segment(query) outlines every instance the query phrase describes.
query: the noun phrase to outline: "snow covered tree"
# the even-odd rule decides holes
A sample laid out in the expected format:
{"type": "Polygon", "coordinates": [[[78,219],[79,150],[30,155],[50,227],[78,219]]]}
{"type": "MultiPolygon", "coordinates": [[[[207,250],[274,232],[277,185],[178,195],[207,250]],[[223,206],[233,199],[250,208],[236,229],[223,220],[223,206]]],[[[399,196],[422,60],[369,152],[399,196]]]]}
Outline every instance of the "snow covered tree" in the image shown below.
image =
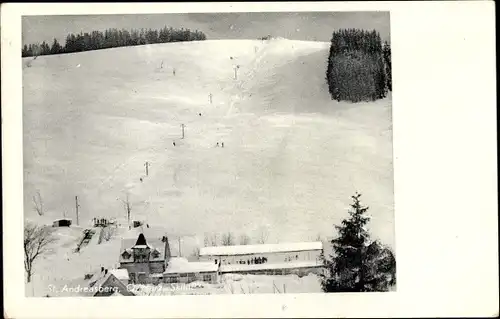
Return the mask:
{"type": "Polygon", "coordinates": [[[132,205],[129,198],[129,193],[126,194],[126,198],[124,201],[122,198],[123,207],[126,213],[127,217],[127,219],[129,227],[130,227],[130,219],[131,217],[132,205]]]}
{"type": "Polygon", "coordinates": [[[55,241],[55,237],[52,236],[52,228],[47,226],[39,226],[32,223],[27,222],[24,226],[24,263],[25,269],[27,276],[27,282],[31,282],[31,278],[33,273],[33,264],[36,259],[40,256],[44,254],[48,251],[48,245],[55,241]]]}
{"type": "Polygon", "coordinates": [[[204,240],[204,247],[214,246],[218,246],[219,240],[219,239],[216,233],[210,234],[209,233],[205,233],[204,240]]]}
{"type": "Polygon", "coordinates": [[[234,235],[230,232],[226,232],[228,233],[223,234],[221,240],[221,245],[226,246],[230,246],[235,244],[235,242],[234,235]]]}
{"type": "Polygon", "coordinates": [[[249,236],[245,234],[243,234],[240,236],[239,243],[241,245],[249,245],[251,242],[251,240],[249,236]]]}
{"type": "Polygon", "coordinates": [[[35,211],[41,216],[44,214],[43,200],[39,191],[38,190],[35,196],[33,196],[33,203],[35,211]]]}
{"type": "Polygon", "coordinates": [[[109,227],[109,226],[104,228],[100,231],[103,233],[103,240],[108,241],[110,241],[115,235],[117,231],[118,230],[114,227],[109,227]]]}
{"type": "Polygon", "coordinates": [[[372,241],[366,228],[369,218],[365,214],[369,208],[361,205],[360,199],[361,194],[357,193],[352,197],[353,203],[349,212],[349,218],[342,221],[341,226],[335,226],[338,232],[338,237],[330,241],[333,247],[333,253],[330,260],[321,255],[327,272],[322,277],[322,287],[324,292],[355,292],[388,291],[391,286],[395,285],[396,281],[395,271],[396,265],[394,255],[389,248],[383,246],[377,241],[372,241]]]}
{"type": "Polygon", "coordinates": [[[260,244],[265,244],[268,240],[269,236],[269,232],[267,228],[263,227],[259,227],[257,237],[257,243],[260,244]]]}

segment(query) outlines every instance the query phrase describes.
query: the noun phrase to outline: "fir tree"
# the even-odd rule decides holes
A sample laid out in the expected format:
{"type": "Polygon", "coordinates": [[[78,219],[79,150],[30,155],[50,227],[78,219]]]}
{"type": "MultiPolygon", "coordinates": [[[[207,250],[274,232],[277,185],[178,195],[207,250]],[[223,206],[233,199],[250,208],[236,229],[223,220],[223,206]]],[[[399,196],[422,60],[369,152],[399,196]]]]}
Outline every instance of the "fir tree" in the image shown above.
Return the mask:
{"type": "Polygon", "coordinates": [[[27,56],[31,56],[29,57],[33,56],[33,45],[31,44],[29,44],[27,52],[27,56]]]}
{"type": "Polygon", "coordinates": [[[377,31],[367,31],[356,29],[342,29],[332,33],[332,35],[327,67],[326,78],[328,85],[331,98],[338,101],[342,100],[346,100],[354,102],[367,101],[384,98],[387,94],[387,72],[382,54],[382,48],[380,36],[377,31]]]}
{"type": "Polygon", "coordinates": [[[25,43],[22,50],[22,57],[27,57],[29,56],[29,52],[28,47],[25,43]]]}
{"type": "Polygon", "coordinates": [[[391,285],[396,284],[395,269],[395,259],[393,254],[388,248],[384,247],[377,241],[372,241],[366,228],[369,218],[365,214],[369,208],[361,205],[360,199],[361,194],[357,193],[352,197],[353,203],[349,212],[349,218],[342,221],[341,226],[335,226],[338,232],[338,237],[331,241],[333,248],[333,253],[330,260],[322,256],[326,272],[322,277],[322,287],[325,292],[355,292],[378,291],[388,291],[391,285]]]}
{"type": "Polygon", "coordinates": [[[54,38],[54,40],[50,50],[50,54],[58,54],[62,52],[62,47],[57,40],[57,39],[54,38]]]}
{"type": "Polygon", "coordinates": [[[391,48],[389,43],[385,41],[383,48],[383,54],[385,65],[387,85],[388,90],[392,91],[392,75],[391,54],[391,48]]]}
{"type": "Polygon", "coordinates": [[[129,31],[124,29],[119,30],[115,28],[106,29],[104,32],[96,31],[74,34],[70,33],[66,37],[64,46],[61,46],[55,38],[51,47],[46,43],[24,45],[21,51],[23,57],[53,54],[78,52],[118,47],[183,41],[194,41],[205,40],[206,36],[198,30],[194,31],[187,29],[176,29],[165,27],[159,30],[153,29],[133,29],[129,31]]]}

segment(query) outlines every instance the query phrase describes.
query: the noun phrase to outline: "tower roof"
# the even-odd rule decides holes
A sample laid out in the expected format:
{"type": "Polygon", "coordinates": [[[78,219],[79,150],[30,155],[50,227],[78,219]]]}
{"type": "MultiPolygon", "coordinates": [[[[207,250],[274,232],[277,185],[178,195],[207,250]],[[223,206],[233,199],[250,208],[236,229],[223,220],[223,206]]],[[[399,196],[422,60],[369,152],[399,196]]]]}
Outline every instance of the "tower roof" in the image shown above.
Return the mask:
{"type": "Polygon", "coordinates": [[[141,233],[141,235],[140,233],[136,242],[135,246],[147,246],[147,243],[145,237],[143,233],[141,233]]]}

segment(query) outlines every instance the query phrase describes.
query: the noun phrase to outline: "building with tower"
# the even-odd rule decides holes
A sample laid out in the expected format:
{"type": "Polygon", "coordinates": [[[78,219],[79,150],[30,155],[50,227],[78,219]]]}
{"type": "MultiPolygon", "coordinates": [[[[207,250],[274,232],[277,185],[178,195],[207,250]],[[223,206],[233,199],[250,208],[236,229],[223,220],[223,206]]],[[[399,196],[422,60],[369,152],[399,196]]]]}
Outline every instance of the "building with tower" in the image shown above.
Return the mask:
{"type": "Polygon", "coordinates": [[[142,231],[136,239],[123,239],[119,257],[120,269],[126,269],[131,283],[138,284],[181,283],[189,283],[195,281],[203,281],[213,283],[218,282],[218,271],[219,265],[214,262],[190,262],[186,259],[172,254],[168,238],[166,235],[152,235],[148,239],[142,231]]]}

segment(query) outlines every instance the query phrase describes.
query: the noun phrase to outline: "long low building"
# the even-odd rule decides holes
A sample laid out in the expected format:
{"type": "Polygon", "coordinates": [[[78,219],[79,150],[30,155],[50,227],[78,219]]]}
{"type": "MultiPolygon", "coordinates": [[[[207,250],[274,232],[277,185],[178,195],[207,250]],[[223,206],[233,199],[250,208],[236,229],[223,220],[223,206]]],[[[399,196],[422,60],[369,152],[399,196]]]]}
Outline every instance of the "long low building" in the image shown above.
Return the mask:
{"type": "Polygon", "coordinates": [[[322,242],[302,242],[298,243],[290,243],[270,244],[205,247],[200,249],[200,260],[220,265],[219,273],[228,273],[269,274],[274,275],[296,274],[300,276],[310,273],[314,273],[318,274],[322,272],[322,262],[320,257],[323,250],[323,246],[322,242]]]}
{"type": "Polygon", "coordinates": [[[317,274],[321,274],[323,271],[323,265],[317,261],[297,261],[299,262],[275,263],[270,263],[247,265],[239,264],[225,265],[221,265],[219,270],[220,274],[232,273],[243,274],[266,275],[284,275],[295,274],[301,277],[310,273],[317,274]]]}
{"type": "Polygon", "coordinates": [[[189,262],[187,259],[180,257],[170,258],[168,265],[165,271],[163,272],[162,281],[166,283],[190,283],[194,281],[202,281],[210,283],[216,283],[218,280],[218,265],[211,262],[189,262]]]}
{"type": "Polygon", "coordinates": [[[295,261],[304,261],[317,260],[323,250],[323,246],[322,242],[303,242],[299,243],[289,243],[271,244],[249,245],[222,246],[206,247],[200,248],[200,260],[211,261],[220,261],[221,265],[230,264],[241,264],[244,262],[248,264],[256,263],[254,259],[263,259],[271,263],[279,263],[295,261]]]}

